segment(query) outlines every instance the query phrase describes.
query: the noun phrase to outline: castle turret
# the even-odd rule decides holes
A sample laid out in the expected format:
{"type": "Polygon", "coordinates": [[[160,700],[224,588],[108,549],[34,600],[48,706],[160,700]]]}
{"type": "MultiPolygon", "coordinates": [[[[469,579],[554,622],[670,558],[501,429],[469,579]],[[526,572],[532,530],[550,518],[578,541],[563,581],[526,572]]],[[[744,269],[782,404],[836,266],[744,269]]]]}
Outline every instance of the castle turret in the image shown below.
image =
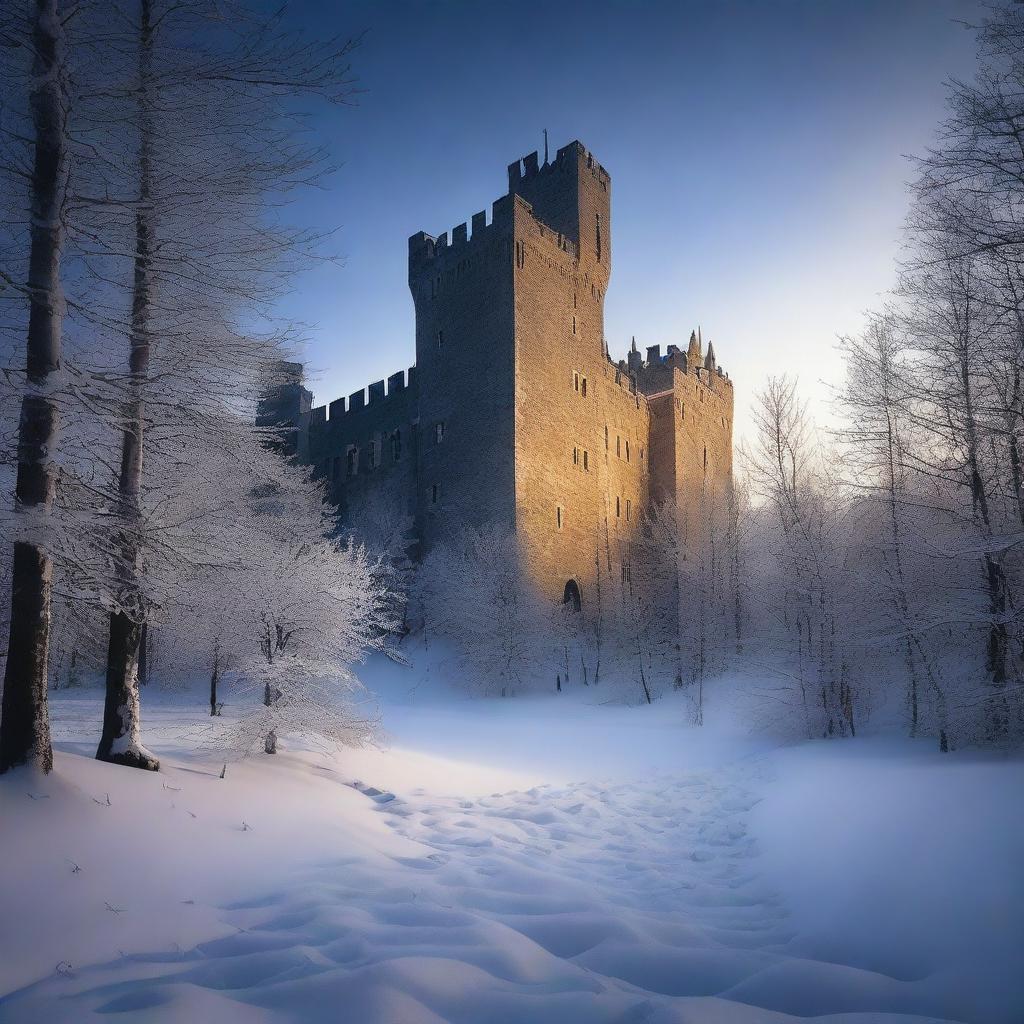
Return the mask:
{"type": "Polygon", "coordinates": [[[537,218],[577,246],[581,265],[590,278],[598,283],[602,293],[607,289],[611,266],[610,207],[610,176],[579,141],[574,141],[559,149],[554,160],[540,167],[536,151],[508,166],[509,193],[520,196],[530,204],[537,218]]]}

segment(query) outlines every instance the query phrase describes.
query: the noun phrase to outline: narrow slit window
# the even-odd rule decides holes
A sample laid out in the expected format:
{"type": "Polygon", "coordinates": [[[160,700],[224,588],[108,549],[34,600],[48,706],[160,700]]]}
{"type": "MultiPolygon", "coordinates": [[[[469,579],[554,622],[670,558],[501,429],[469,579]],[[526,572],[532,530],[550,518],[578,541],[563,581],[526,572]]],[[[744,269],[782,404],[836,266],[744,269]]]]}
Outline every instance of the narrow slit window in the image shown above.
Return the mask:
{"type": "Polygon", "coordinates": [[[589,454],[587,450],[584,450],[583,455],[583,467],[584,471],[589,471],[589,454]]]}
{"type": "Polygon", "coordinates": [[[606,452],[609,448],[609,429],[607,425],[605,425],[604,432],[604,440],[606,452]]]}
{"type": "Polygon", "coordinates": [[[578,448],[574,446],[573,453],[573,461],[574,465],[577,465],[579,460],[578,455],[578,448]]]}
{"type": "Polygon", "coordinates": [[[587,378],[582,376],[581,381],[581,396],[585,398],[587,394],[587,378]]]}
{"type": "Polygon", "coordinates": [[[439,493],[439,485],[435,483],[431,487],[431,503],[435,505],[438,503],[439,493]]]}
{"type": "Polygon", "coordinates": [[[392,435],[392,456],[394,462],[399,462],[401,455],[401,430],[395,430],[392,435]]]}
{"type": "Polygon", "coordinates": [[[627,438],[625,446],[626,456],[626,461],[629,462],[630,460],[630,446],[627,438]]]}
{"type": "Polygon", "coordinates": [[[347,451],[346,458],[346,476],[350,478],[356,476],[358,469],[358,452],[356,448],[352,447],[347,451]]]}
{"type": "Polygon", "coordinates": [[[621,436],[617,435],[616,442],[616,453],[617,457],[621,457],[621,436]]]}
{"type": "Polygon", "coordinates": [[[435,444],[441,444],[445,438],[445,421],[438,421],[435,425],[435,444]]]}
{"type": "Polygon", "coordinates": [[[631,500],[627,498],[626,501],[626,515],[625,517],[627,521],[631,521],[631,500]]]}
{"type": "Polygon", "coordinates": [[[556,519],[557,529],[561,531],[563,524],[563,511],[561,506],[556,506],[556,519]]]}
{"type": "Polygon", "coordinates": [[[620,497],[616,495],[616,516],[618,519],[621,515],[621,510],[620,512],[621,506],[620,497]]]}
{"type": "Polygon", "coordinates": [[[443,330],[437,330],[436,340],[437,348],[442,348],[444,341],[444,334],[443,330]]]}
{"type": "Polygon", "coordinates": [[[579,393],[580,387],[580,376],[578,372],[574,372],[573,377],[574,390],[579,393]]]}

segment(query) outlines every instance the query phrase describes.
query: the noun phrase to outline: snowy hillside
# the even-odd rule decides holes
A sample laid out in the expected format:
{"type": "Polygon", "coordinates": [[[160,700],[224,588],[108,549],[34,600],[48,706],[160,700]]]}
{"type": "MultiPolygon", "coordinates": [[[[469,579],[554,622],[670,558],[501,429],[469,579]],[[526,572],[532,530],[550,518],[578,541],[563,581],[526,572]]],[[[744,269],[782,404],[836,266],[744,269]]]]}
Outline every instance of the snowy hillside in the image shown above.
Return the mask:
{"type": "Polygon", "coordinates": [[[16,771],[0,779],[0,1022],[164,1021],[352,1021],[361,1024],[632,1024],[666,1022],[770,1022],[817,1016],[843,1022],[947,1020],[1011,1024],[1024,1012],[1024,974],[1021,970],[1024,824],[1004,817],[1024,786],[1024,762],[968,752],[939,756],[929,743],[841,741],[785,747],[723,727],[689,728],[681,704],[668,698],[648,708],[601,704],[598,690],[510,700],[474,700],[443,691],[435,678],[382,661],[371,666],[367,681],[380,692],[389,748],[330,755],[292,749],[226,767],[204,745],[205,711],[200,695],[146,693],[146,740],[164,764],[160,774],[132,772],[91,759],[100,691],[54,694],[57,770],[47,779],[16,771]]]}

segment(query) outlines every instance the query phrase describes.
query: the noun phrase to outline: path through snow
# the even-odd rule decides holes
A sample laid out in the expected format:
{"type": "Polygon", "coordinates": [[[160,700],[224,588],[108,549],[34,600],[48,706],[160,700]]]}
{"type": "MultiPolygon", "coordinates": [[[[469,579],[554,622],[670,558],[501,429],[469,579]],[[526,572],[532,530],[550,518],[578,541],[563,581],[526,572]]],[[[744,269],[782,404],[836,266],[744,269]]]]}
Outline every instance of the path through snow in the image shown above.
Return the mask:
{"type": "Polygon", "coordinates": [[[502,701],[469,700],[435,686],[409,687],[410,669],[373,666],[393,750],[345,751],[335,758],[298,750],[230,765],[225,779],[197,739],[209,723],[198,695],[147,693],[147,741],[162,758],[160,775],[128,771],[92,759],[101,692],[54,693],[52,707],[59,745],[56,773],[43,781],[9,773],[0,785],[0,1024],[78,1024],[91,1020],[157,1024],[762,1024],[822,1018],[834,1024],[916,1024],[930,1020],[1012,1024],[1023,1019],[1024,826],[1011,810],[1024,783],[1024,761],[963,753],[941,757],[920,744],[817,743],[786,751],[736,730],[688,727],[685,706],[667,699],[650,708],[603,705],[588,693],[502,701]]]}
{"type": "Polygon", "coordinates": [[[547,785],[472,799],[444,797],[421,790],[395,794],[352,781],[367,810],[409,843],[385,862],[360,856],[341,857],[290,870],[282,884],[220,908],[219,917],[235,932],[189,949],[127,954],[112,962],[49,978],[0,1002],[0,1021],[116,1019],[121,1015],[147,1021],[288,1021],[366,1024],[658,1024],[662,1022],[767,1022],[817,1014],[854,1014],[829,1020],[885,1020],[883,1012],[942,1015],[927,987],[852,968],[795,958],[784,951],[791,936],[785,910],[758,871],[758,850],[747,823],[769,770],[764,761],[745,759],[727,768],[623,782],[547,785]]]}

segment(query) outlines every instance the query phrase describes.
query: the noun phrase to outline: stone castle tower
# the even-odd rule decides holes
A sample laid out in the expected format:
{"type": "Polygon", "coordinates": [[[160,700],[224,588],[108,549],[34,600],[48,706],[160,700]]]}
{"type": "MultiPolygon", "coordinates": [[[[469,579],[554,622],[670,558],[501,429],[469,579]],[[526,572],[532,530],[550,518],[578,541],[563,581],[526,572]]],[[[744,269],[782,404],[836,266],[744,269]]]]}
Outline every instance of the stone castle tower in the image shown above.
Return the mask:
{"type": "Polygon", "coordinates": [[[612,362],[604,338],[604,300],[611,273],[611,182],[608,173],[579,142],[572,142],[541,166],[536,152],[508,166],[509,192],[493,204],[489,222],[485,212],[437,237],[419,231],[409,239],[409,279],[416,315],[416,366],[303,416],[299,450],[326,479],[341,510],[353,513],[375,500],[399,503],[414,517],[421,551],[464,526],[504,523],[515,530],[528,571],[543,594],[585,604],[599,571],[626,580],[630,572],[630,542],[652,502],[674,500],[681,509],[693,508],[702,494],[729,486],[732,472],[733,386],[696,332],[686,348],[651,346],[641,356],[634,343],[626,361],[612,362]]]}

